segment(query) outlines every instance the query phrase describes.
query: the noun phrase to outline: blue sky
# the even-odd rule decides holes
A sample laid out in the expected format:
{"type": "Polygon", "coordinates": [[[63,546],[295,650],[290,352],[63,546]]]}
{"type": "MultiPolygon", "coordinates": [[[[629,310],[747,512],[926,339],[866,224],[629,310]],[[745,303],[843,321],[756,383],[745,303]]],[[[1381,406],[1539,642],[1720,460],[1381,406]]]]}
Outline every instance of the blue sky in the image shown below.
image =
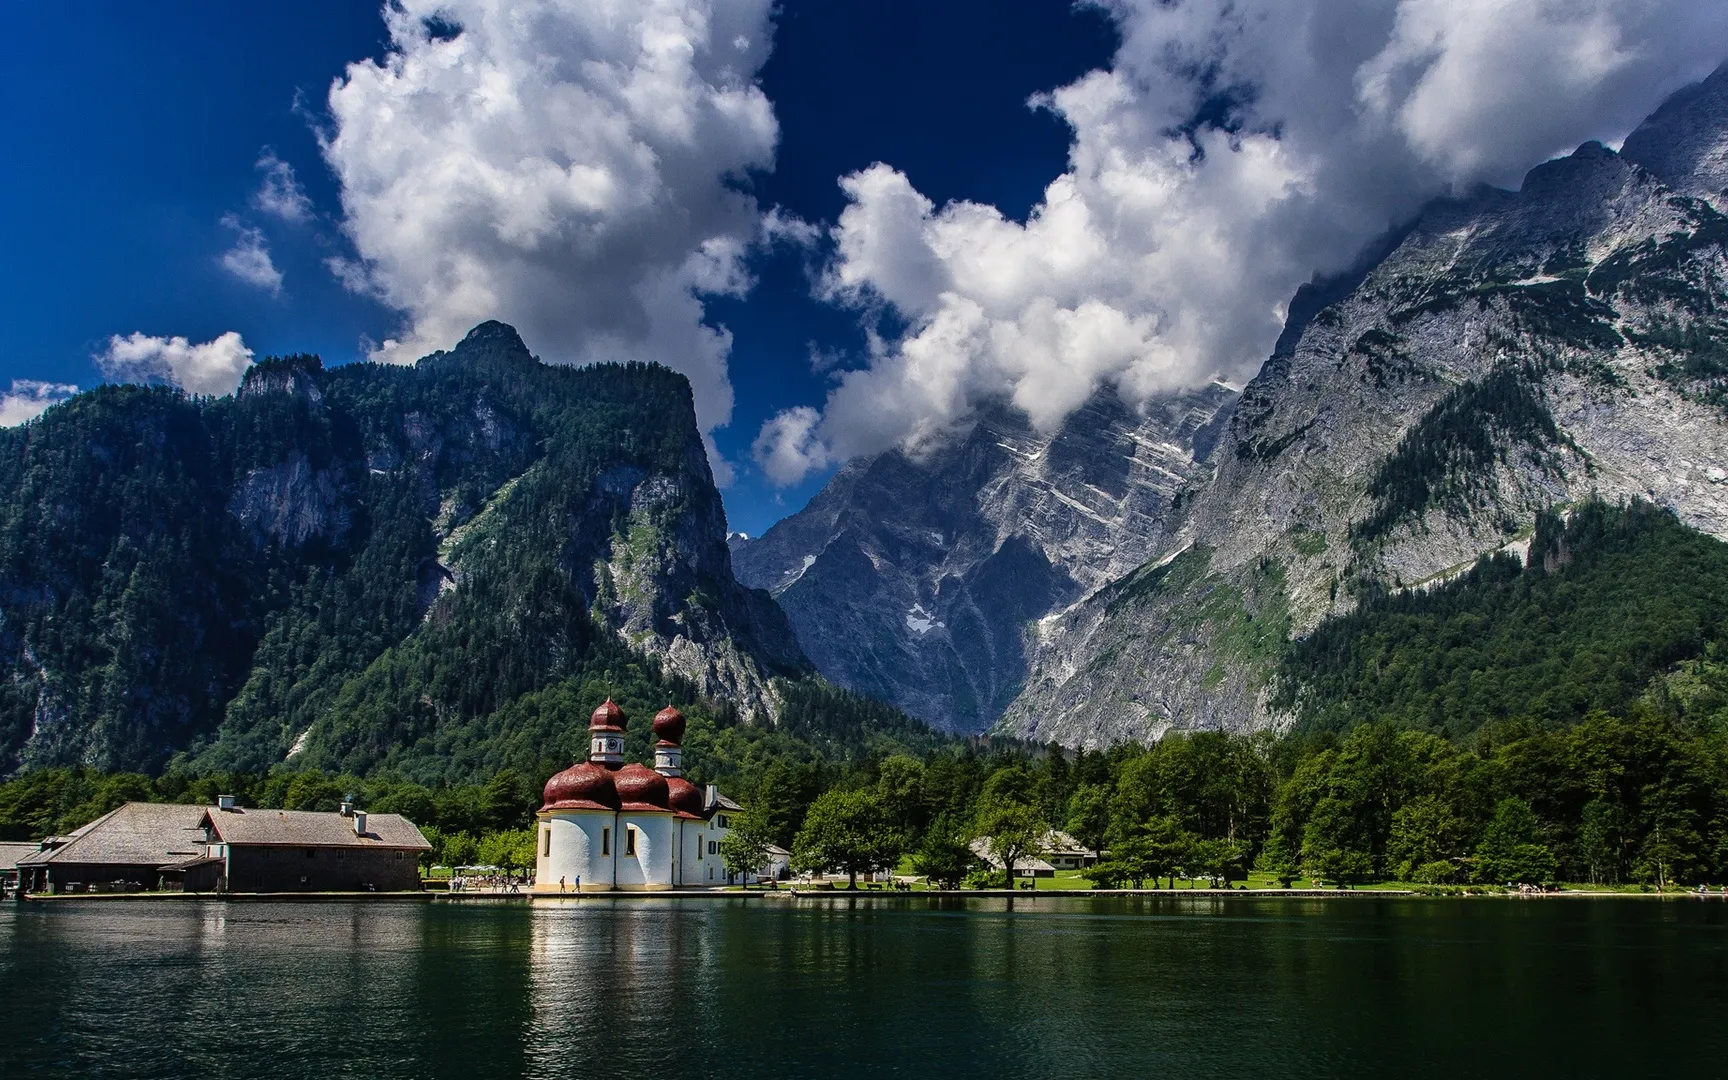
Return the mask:
{"type": "Polygon", "coordinates": [[[734,527],[754,534],[801,506],[842,461],[897,445],[916,449],[952,435],[983,402],[1007,399],[1049,429],[1105,384],[1140,402],[1213,379],[1248,380],[1278,335],[1284,301],[1311,275],[1338,269],[1433,197],[1481,182],[1515,186],[1524,170],[1591,137],[1614,143],[1672,91],[1709,73],[1728,53],[1719,0],[1590,0],[1569,6],[1480,0],[921,0],[396,0],[395,6],[313,0],[293,5],[63,3],[10,10],[12,54],[0,71],[8,167],[0,170],[1,424],[32,416],[66,384],[88,387],[105,378],[163,378],[206,393],[233,386],[248,359],[294,351],[404,361],[451,343],[478,320],[503,317],[548,361],[654,358],[690,374],[734,527]]]}
{"type": "MultiPolygon", "coordinates": [[[[379,342],[395,330],[400,313],[342,288],[322,260],[352,251],[340,228],[339,187],[320,156],[314,131],[330,81],[351,61],[382,55],[387,36],[378,10],[367,3],[325,1],[292,6],[191,3],[160,10],[119,3],[32,5],[10,13],[14,40],[63,45],[17,52],[0,71],[0,88],[18,107],[3,122],[15,167],[0,171],[0,232],[9,256],[0,262],[0,311],[8,330],[0,364],[0,387],[16,377],[89,386],[102,378],[91,359],[113,334],[181,335],[199,343],[236,329],[257,356],[308,350],[335,364],[356,359],[362,337],[379,342]],[[292,165],[316,212],[307,227],[286,227],[248,205],[262,178],[254,163],[267,148],[292,165]],[[217,264],[236,238],[228,214],[264,230],[285,287],[274,297],[236,279],[217,264]]],[[[878,160],[898,162],[933,197],[986,199],[1023,216],[1064,162],[1068,140],[1060,120],[1025,107],[1028,95],[1065,82],[1108,59],[1114,32],[1102,15],[1057,2],[930,4],[902,0],[854,6],[791,0],[778,19],[775,51],[760,74],[782,129],[775,168],[752,177],[759,198],[813,221],[831,221],[844,206],[837,178],[878,160]]],[[[863,347],[855,316],[810,298],[810,254],[780,250],[751,259],[760,283],[747,296],[711,304],[709,318],[734,331],[730,370],[738,401],[733,420],[715,434],[722,454],[744,463],[761,422],[789,404],[820,400],[826,380],[810,369],[810,344],[842,352],[863,347]]],[[[732,526],[754,532],[803,504],[826,472],[782,493],[746,466],[725,494],[732,526]]]]}

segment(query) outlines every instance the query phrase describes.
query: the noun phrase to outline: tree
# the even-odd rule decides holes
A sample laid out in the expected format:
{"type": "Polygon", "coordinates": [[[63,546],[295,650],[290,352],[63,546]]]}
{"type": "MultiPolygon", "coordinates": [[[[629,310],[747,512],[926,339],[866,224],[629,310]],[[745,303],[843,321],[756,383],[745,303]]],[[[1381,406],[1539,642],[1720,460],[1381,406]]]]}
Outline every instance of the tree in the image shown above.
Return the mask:
{"type": "Polygon", "coordinates": [[[727,874],[741,879],[750,874],[760,874],[767,865],[770,842],[765,819],[759,812],[753,810],[732,817],[729,830],[719,843],[719,853],[727,874]]]}
{"type": "Polygon", "coordinates": [[[1296,852],[1292,852],[1283,834],[1275,832],[1268,840],[1260,855],[1256,864],[1257,868],[1273,875],[1283,888],[1289,889],[1296,878],[1301,877],[1301,866],[1296,852]]]}
{"type": "Polygon", "coordinates": [[[443,849],[440,853],[440,861],[451,868],[477,864],[479,858],[477,842],[471,834],[464,831],[443,836],[443,849]]]}
{"type": "Polygon", "coordinates": [[[428,850],[421,852],[418,859],[422,876],[427,875],[433,865],[437,864],[439,860],[439,854],[445,843],[445,836],[436,826],[424,825],[421,829],[422,834],[431,846],[428,850]]]}
{"type": "Polygon", "coordinates": [[[885,758],[878,767],[877,788],[890,819],[905,835],[913,835],[927,822],[927,810],[924,797],[924,765],[917,759],[905,754],[896,754],[885,758]]]}
{"type": "Polygon", "coordinates": [[[1463,823],[1447,801],[1436,795],[1424,795],[1407,802],[1393,814],[1391,834],[1387,849],[1388,861],[1394,873],[1402,880],[1417,880],[1417,869],[1439,862],[1452,863],[1460,854],[1463,823]]]}
{"type": "Polygon", "coordinates": [[[1068,832],[1086,848],[1093,851],[1102,851],[1110,825],[1111,793],[1107,786],[1094,784],[1080,784],[1069,799],[1066,827],[1068,832]]]}
{"type": "Polygon", "coordinates": [[[1320,849],[1308,858],[1307,867],[1310,876],[1320,881],[1329,881],[1337,885],[1346,886],[1366,880],[1372,873],[1372,859],[1364,852],[1331,847],[1320,849]]]}
{"type": "Polygon", "coordinates": [[[1620,881],[1620,824],[1617,809],[1604,799],[1594,799],[1583,807],[1576,851],[1591,884],[1612,884],[1620,881]]]}
{"type": "Polygon", "coordinates": [[[1137,835],[1144,840],[1144,868],[1154,880],[1161,874],[1168,878],[1170,888],[1174,888],[1174,875],[1189,854],[1198,838],[1183,828],[1175,815],[1163,815],[1147,822],[1137,830],[1137,835]]]}
{"type": "Polygon", "coordinates": [[[932,885],[943,888],[958,888],[968,874],[977,868],[979,861],[970,846],[964,831],[958,827],[950,816],[944,815],[931,824],[913,855],[913,866],[918,873],[924,875],[932,885]]]}
{"type": "Polygon", "coordinates": [[[782,846],[793,847],[807,810],[831,781],[825,781],[814,766],[807,763],[782,758],[771,761],[758,775],[756,782],[748,787],[747,805],[760,812],[771,841],[782,846]]]}
{"type": "Polygon", "coordinates": [[[1173,889],[1175,871],[1194,850],[1200,841],[1196,835],[1183,829],[1174,815],[1163,815],[1134,826],[1117,826],[1109,843],[1108,856],[1088,871],[1087,876],[1098,887],[1114,887],[1125,882],[1138,889],[1149,878],[1157,888],[1159,876],[1168,875],[1173,889]]]}
{"type": "Polygon", "coordinates": [[[1505,798],[1497,804],[1494,817],[1485,830],[1476,851],[1478,880],[1496,883],[1504,881],[1525,884],[1544,884],[1555,879],[1556,863],[1552,850],[1540,841],[1539,824],[1530,804],[1519,798],[1505,798]]]}
{"type": "Polygon", "coordinates": [[[376,797],[369,800],[368,804],[371,810],[382,813],[395,813],[423,826],[436,820],[436,806],[431,792],[420,784],[404,783],[387,787],[376,797]]]}
{"type": "Polygon", "coordinates": [[[489,831],[512,830],[531,820],[538,803],[532,786],[515,769],[505,768],[496,773],[485,785],[480,796],[480,826],[489,831]]]}
{"type": "Polygon", "coordinates": [[[849,887],[856,888],[856,875],[889,868],[896,864],[903,846],[903,838],[893,827],[879,796],[869,791],[830,790],[817,798],[810,808],[794,843],[794,865],[802,871],[819,873],[832,869],[844,870],[848,875],[849,887]]]}
{"type": "Polygon", "coordinates": [[[1366,846],[1363,823],[1355,817],[1350,803],[1328,796],[1320,800],[1315,806],[1303,834],[1303,864],[1311,877],[1341,885],[1347,885],[1368,879],[1374,872],[1373,859],[1366,846]]]}
{"type": "Polygon", "coordinates": [[[1247,847],[1243,842],[1221,839],[1197,839],[1190,848],[1187,858],[1187,868],[1207,878],[1214,887],[1228,885],[1230,881],[1243,875],[1246,863],[1247,847]]]}
{"type": "Polygon", "coordinates": [[[1703,844],[1692,824],[1693,817],[1675,785],[1665,779],[1647,787],[1644,792],[1646,836],[1633,871],[1644,881],[1654,881],[1660,891],[1676,881],[1693,878],[1698,872],[1698,854],[1703,844]]]}
{"type": "Polygon", "coordinates": [[[512,872],[534,866],[536,862],[535,831],[530,829],[500,830],[480,837],[476,845],[476,857],[480,863],[497,867],[512,872]]]}
{"type": "Polygon", "coordinates": [[[981,795],[974,827],[975,835],[987,840],[990,859],[1001,860],[1006,888],[1013,889],[1015,867],[1018,862],[1035,858],[1042,853],[1044,840],[1051,829],[1039,810],[1032,793],[1032,777],[1023,765],[1017,765],[998,770],[989,778],[981,795]]]}

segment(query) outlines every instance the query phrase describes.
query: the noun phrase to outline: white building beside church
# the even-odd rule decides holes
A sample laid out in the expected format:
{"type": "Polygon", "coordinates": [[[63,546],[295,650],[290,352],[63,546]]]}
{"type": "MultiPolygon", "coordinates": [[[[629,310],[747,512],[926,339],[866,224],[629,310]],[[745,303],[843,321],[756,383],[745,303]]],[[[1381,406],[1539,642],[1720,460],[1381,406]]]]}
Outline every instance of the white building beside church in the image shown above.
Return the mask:
{"type": "Polygon", "coordinates": [[[681,743],[687,720],[671,705],[654,717],[655,768],[624,762],[625,715],[610,698],[591,715],[589,759],[553,776],[545,785],[543,806],[539,812],[535,893],[546,894],[662,890],[683,887],[709,887],[727,884],[727,877],[718,846],[739,807],[710,786],[704,793],[681,776],[681,743]]]}

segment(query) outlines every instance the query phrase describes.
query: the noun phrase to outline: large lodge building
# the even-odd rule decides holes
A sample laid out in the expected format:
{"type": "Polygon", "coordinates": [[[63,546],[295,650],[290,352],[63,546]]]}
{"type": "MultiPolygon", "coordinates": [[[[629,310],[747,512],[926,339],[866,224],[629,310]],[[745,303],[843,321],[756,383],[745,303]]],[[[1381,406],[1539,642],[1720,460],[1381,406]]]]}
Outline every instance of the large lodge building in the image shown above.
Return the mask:
{"type": "Polygon", "coordinates": [[[15,862],[20,886],[37,893],[149,890],[252,893],[275,892],[403,891],[419,889],[419,857],[432,848],[415,825],[397,814],[368,814],[345,805],[340,813],[239,808],[227,795],[214,806],[130,802],[63,837],[50,837],[15,862]]]}
{"type": "Polygon", "coordinates": [[[718,849],[739,807],[710,786],[704,792],[683,777],[681,743],[687,723],[682,714],[670,705],[653,718],[655,740],[655,768],[623,760],[625,715],[618,706],[609,699],[591,715],[589,759],[553,776],[547,783],[539,815],[535,894],[544,895],[718,886],[729,882],[718,849]]]}

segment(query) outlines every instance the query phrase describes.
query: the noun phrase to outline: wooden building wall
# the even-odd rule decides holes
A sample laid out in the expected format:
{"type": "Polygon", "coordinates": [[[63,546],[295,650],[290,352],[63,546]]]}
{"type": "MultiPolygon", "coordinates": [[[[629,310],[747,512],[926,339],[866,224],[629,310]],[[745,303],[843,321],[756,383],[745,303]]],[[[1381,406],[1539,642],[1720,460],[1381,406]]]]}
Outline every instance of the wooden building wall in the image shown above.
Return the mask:
{"type": "Polygon", "coordinates": [[[229,873],[227,887],[230,892],[365,891],[369,887],[378,891],[418,890],[420,884],[417,858],[413,852],[383,849],[355,849],[320,847],[234,846],[229,847],[229,873]]]}

